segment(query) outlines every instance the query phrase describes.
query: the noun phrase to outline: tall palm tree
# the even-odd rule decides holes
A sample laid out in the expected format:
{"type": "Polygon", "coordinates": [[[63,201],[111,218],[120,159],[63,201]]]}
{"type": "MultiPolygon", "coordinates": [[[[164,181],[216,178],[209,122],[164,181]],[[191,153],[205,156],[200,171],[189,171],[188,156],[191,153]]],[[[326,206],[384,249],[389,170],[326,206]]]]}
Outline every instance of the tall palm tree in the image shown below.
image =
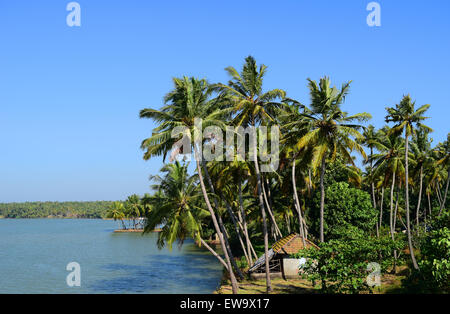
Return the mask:
{"type": "Polygon", "coordinates": [[[415,102],[412,101],[410,95],[406,95],[395,108],[387,108],[388,114],[386,117],[386,122],[394,122],[395,126],[392,128],[392,132],[399,134],[404,131],[405,143],[405,199],[406,219],[406,223],[408,239],[408,244],[413,266],[417,270],[419,269],[413,249],[411,235],[409,209],[409,186],[408,167],[409,145],[409,138],[415,131],[414,124],[420,129],[431,131],[433,130],[422,123],[422,120],[428,119],[422,115],[429,109],[430,105],[426,104],[415,110],[415,102]]]}
{"type": "Polygon", "coordinates": [[[304,247],[306,247],[306,242],[305,240],[307,231],[305,226],[297,189],[296,174],[296,165],[299,159],[301,160],[303,165],[309,168],[311,159],[311,149],[304,149],[298,150],[296,145],[299,138],[301,138],[307,134],[310,130],[310,124],[307,119],[303,116],[303,113],[310,113],[307,108],[295,101],[293,101],[291,107],[290,105],[280,117],[282,125],[283,136],[282,141],[286,155],[292,155],[292,170],[291,176],[294,200],[294,208],[296,209],[299,219],[299,227],[300,233],[304,247]]]}
{"type": "Polygon", "coordinates": [[[419,188],[417,205],[416,212],[416,224],[417,230],[419,227],[419,222],[422,194],[423,187],[424,169],[428,167],[433,164],[433,160],[430,155],[431,146],[428,137],[428,131],[420,129],[413,135],[413,139],[411,143],[411,150],[414,155],[414,160],[417,161],[413,171],[417,176],[419,180],[419,188]]]}
{"type": "Polygon", "coordinates": [[[360,122],[366,121],[372,117],[367,113],[361,113],[349,116],[347,112],[342,111],[341,106],[345,99],[349,91],[350,82],[345,83],[339,91],[336,87],[332,87],[328,76],[320,79],[319,85],[316,81],[308,79],[311,99],[311,114],[303,114],[309,121],[311,125],[310,132],[299,139],[297,146],[299,150],[309,146],[314,148],[312,163],[312,167],[315,173],[320,167],[320,188],[321,194],[320,217],[320,241],[324,243],[324,210],[325,198],[324,177],[326,169],[326,162],[327,158],[334,159],[338,153],[345,161],[354,165],[354,161],[350,154],[354,150],[362,155],[366,160],[366,155],[362,147],[353,139],[361,139],[362,135],[357,131],[363,126],[352,123],[356,120],[360,122]]]}
{"type": "Polygon", "coordinates": [[[444,194],[442,198],[441,206],[440,207],[439,214],[440,216],[442,212],[445,207],[449,187],[450,179],[450,133],[448,133],[447,136],[447,141],[439,145],[436,149],[436,153],[438,157],[437,166],[441,167],[445,170],[446,167],[447,169],[447,177],[446,181],[444,194]]]}
{"type": "MultiPolygon", "coordinates": [[[[380,140],[378,134],[373,125],[370,125],[364,128],[363,135],[363,139],[359,142],[370,149],[370,154],[368,159],[370,163],[369,178],[371,186],[371,190],[373,205],[374,209],[377,209],[377,205],[375,191],[375,185],[373,175],[373,153],[374,149],[379,148],[379,144],[380,140]]],[[[377,222],[376,227],[377,236],[379,236],[379,229],[380,227],[377,222]]]]}
{"type": "Polygon", "coordinates": [[[162,155],[165,157],[170,150],[176,153],[171,156],[173,159],[177,153],[185,154],[190,153],[183,150],[182,144],[187,144],[194,149],[194,157],[196,161],[197,171],[202,193],[216,232],[219,238],[222,249],[224,254],[232,285],[233,294],[238,292],[237,281],[231,266],[231,261],[225,245],[225,235],[220,228],[214,211],[211,205],[202,173],[202,167],[201,163],[203,159],[200,149],[202,140],[202,130],[208,126],[217,126],[225,128],[223,119],[221,119],[226,111],[222,109],[220,101],[214,100],[210,100],[213,90],[206,80],[193,78],[183,77],[184,78],[173,78],[174,89],[165,96],[164,101],[167,104],[160,110],[150,108],[141,110],[140,115],[141,118],[150,118],[160,124],[153,131],[152,136],[144,140],[140,147],[145,150],[144,159],[148,159],[153,156],[162,155]],[[197,119],[202,119],[202,125],[198,125],[197,119]],[[180,132],[180,130],[184,130],[178,134],[173,134],[174,131],[180,132]]]}
{"type": "MultiPolygon", "coordinates": [[[[278,89],[263,92],[263,79],[267,69],[266,65],[260,65],[258,69],[255,59],[251,56],[247,56],[241,74],[234,67],[228,67],[225,69],[231,78],[227,85],[223,84],[217,84],[215,88],[228,96],[232,103],[235,114],[234,119],[236,126],[250,127],[255,128],[262,124],[268,124],[274,121],[280,109],[283,105],[276,100],[284,98],[286,94],[285,91],[278,89]]],[[[257,190],[259,205],[263,222],[263,232],[264,242],[266,279],[267,293],[272,291],[270,279],[270,275],[268,255],[268,237],[266,215],[261,174],[258,159],[256,140],[254,140],[252,149],[256,176],[257,190]]]]}
{"type": "MultiPolygon", "coordinates": [[[[380,185],[383,187],[389,185],[389,181],[391,181],[390,186],[390,211],[389,220],[390,234],[392,241],[395,241],[395,216],[396,218],[394,207],[394,190],[396,185],[399,186],[401,181],[399,178],[405,173],[403,161],[404,163],[404,142],[401,137],[400,137],[395,134],[390,134],[390,130],[387,126],[378,131],[379,140],[378,147],[380,152],[376,154],[373,154],[372,158],[374,162],[374,171],[373,176],[376,178],[382,178],[380,185]]],[[[397,251],[394,249],[394,265],[393,272],[396,272],[397,251]]],[[[380,210],[382,208],[380,203],[380,210]]],[[[382,197],[382,203],[384,194],[382,197]]],[[[381,225],[381,219],[380,221],[380,227],[381,225]]]]}

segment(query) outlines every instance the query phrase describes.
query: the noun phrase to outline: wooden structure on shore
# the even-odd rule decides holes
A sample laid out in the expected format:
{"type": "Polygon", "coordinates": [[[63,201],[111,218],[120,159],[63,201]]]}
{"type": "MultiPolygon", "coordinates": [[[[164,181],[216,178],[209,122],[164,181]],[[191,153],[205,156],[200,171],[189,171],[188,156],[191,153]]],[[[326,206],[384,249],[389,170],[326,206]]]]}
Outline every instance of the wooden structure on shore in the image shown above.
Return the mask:
{"type": "MultiPolygon", "coordinates": [[[[271,277],[281,277],[286,278],[287,269],[285,269],[287,264],[285,260],[289,259],[290,255],[295,254],[305,248],[302,240],[301,236],[295,233],[293,233],[277,241],[271,248],[268,252],[269,262],[269,266],[271,277]]],[[[257,278],[265,276],[265,253],[249,268],[248,272],[252,277],[257,278]]],[[[319,247],[307,239],[305,239],[306,244],[306,248],[314,247],[317,248],[319,247]]]]}

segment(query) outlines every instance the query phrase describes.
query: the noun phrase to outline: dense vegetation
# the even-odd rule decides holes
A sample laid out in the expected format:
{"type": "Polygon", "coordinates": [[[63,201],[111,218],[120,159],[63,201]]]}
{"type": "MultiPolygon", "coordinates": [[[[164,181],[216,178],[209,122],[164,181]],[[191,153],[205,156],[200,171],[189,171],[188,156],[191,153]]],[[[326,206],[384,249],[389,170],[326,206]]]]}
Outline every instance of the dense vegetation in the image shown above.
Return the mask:
{"type": "MultiPolygon", "coordinates": [[[[320,250],[312,249],[302,253],[311,256],[310,264],[303,274],[311,280],[319,283],[323,291],[356,293],[371,289],[365,281],[368,263],[378,262],[382,271],[396,273],[398,265],[408,266],[409,272],[404,288],[413,289],[418,286],[427,291],[447,292],[450,279],[450,237],[448,229],[449,145],[450,135],[445,142],[431,146],[431,129],[424,124],[429,105],[417,106],[409,95],[399,99],[399,103],[386,108],[386,124],[378,129],[366,123],[372,118],[368,113],[349,114],[341,108],[349,94],[351,82],[344,83],[341,88],[333,87],[329,78],[307,81],[310,92],[310,101],[308,105],[288,97],[286,91],[278,89],[263,92],[263,80],[267,70],[265,65],[258,66],[252,57],[247,57],[241,72],[232,67],[225,68],[230,77],[229,83],[210,84],[204,78],[173,78],[174,88],[166,95],[162,109],[147,108],[140,111],[140,117],[152,119],[156,124],[151,136],[143,141],[144,159],[170,155],[170,163],[162,166],[162,176],[154,176],[154,194],[140,199],[139,206],[146,206],[147,232],[159,224],[164,224],[158,239],[158,246],[171,245],[176,241],[181,245],[186,238],[191,237],[217,257],[229,275],[234,293],[238,291],[239,281],[244,275],[236,260],[244,260],[250,266],[261,253],[266,253],[265,265],[267,292],[272,291],[267,254],[271,243],[292,232],[319,244],[320,250]],[[219,138],[201,132],[209,125],[223,130],[232,125],[235,138],[238,128],[280,127],[279,166],[272,172],[262,172],[263,161],[255,143],[246,142],[245,158],[227,160],[226,153],[239,150],[234,144],[210,162],[200,154],[202,147],[214,153],[220,142],[219,138]],[[222,257],[205,241],[213,235],[217,236],[223,252],[222,257]],[[193,154],[196,173],[189,174],[187,161],[193,154]],[[355,160],[355,152],[364,161],[361,168],[355,160]]],[[[276,140],[269,134],[267,148],[276,140]]],[[[259,140],[264,136],[257,132],[259,140]]]]}
{"type": "Polygon", "coordinates": [[[97,201],[93,202],[36,202],[14,203],[0,203],[0,217],[9,218],[103,218],[105,217],[112,202],[108,201],[97,201]]]}

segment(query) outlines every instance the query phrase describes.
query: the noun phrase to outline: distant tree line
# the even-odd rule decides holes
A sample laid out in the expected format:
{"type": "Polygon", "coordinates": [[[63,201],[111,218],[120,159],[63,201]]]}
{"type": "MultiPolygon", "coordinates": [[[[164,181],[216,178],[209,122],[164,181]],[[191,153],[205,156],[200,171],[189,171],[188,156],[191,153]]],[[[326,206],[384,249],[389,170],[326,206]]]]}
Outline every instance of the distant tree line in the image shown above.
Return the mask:
{"type": "Polygon", "coordinates": [[[111,201],[96,201],[92,202],[35,202],[13,203],[0,203],[0,217],[9,218],[106,218],[109,207],[114,203],[111,201]]]}

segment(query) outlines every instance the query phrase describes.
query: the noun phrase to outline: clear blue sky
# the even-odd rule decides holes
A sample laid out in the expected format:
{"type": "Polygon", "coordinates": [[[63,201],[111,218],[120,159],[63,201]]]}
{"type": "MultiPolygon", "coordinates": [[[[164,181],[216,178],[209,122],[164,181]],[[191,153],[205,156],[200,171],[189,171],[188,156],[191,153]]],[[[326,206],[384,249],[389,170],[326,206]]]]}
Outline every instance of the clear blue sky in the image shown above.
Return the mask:
{"type": "Polygon", "coordinates": [[[148,175],[157,173],[161,165],[161,158],[143,162],[140,141],[149,135],[153,126],[150,121],[138,119],[138,111],[145,107],[159,107],[166,92],[170,89],[172,76],[190,75],[208,78],[211,82],[226,81],[224,68],[230,65],[241,67],[244,57],[250,54],[269,67],[265,88],[284,88],[290,96],[308,104],[306,77],[317,79],[326,74],[339,86],[346,80],[353,80],[352,89],[344,108],[353,113],[367,111],[373,115],[372,123],[379,127],[384,123],[385,107],[395,105],[405,93],[410,93],[419,104],[431,103],[429,125],[435,129],[435,143],[444,140],[450,125],[449,93],[450,85],[450,0],[416,1],[409,0],[381,1],[381,27],[371,29],[366,23],[368,0],[212,1],[155,1],[133,0],[123,1],[81,0],[81,27],[66,26],[66,6],[69,1],[32,1],[17,0],[0,2],[0,202],[50,200],[117,200],[133,193],[142,194],[149,191],[148,175]]]}

